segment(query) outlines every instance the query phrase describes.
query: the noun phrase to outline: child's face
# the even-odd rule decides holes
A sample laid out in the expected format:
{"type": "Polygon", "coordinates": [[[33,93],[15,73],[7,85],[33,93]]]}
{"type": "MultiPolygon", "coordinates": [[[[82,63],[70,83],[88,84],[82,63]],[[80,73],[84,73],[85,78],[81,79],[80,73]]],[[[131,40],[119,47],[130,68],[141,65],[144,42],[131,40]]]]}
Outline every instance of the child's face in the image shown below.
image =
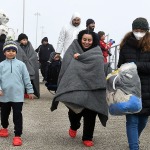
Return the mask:
{"type": "Polygon", "coordinates": [[[54,58],[55,62],[56,61],[60,59],[60,56],[57,56],[57,53],[54,58]]]}
{"type": "Polygon", "coordinates": [[[8,50],[6,50],[4,54],[5,55],[7,59],[11,59],[15,58],[16,54],[16,51],[12,49],[8,50]]]}
{"type": "Polygon", "coordinates": [[[102,37],[101,35],[101,40],[105,40],[105,36],[106,37],[104,34],[102,37]]]}

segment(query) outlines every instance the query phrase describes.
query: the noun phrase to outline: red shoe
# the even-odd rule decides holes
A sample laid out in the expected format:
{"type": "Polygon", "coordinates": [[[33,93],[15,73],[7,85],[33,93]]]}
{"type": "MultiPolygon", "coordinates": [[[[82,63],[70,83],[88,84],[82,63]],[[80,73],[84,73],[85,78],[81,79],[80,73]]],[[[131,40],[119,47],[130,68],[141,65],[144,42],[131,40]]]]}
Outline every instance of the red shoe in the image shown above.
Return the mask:
{"type": "Polygon", "coordinates": [[[69,132],[70,137],[75,138],[77,133],[77,130],[72,130],[70,127],[69,132]]]}
{"type": "Polygon", "coordinates": [[[24,94],[24,98],[28,99],[29,97],[29,95],[28,94],[24,94]]]}
{"type": "Polygon", "coordinates": [[[13,139],[13,145],[16,146],[21,146],[22,145],[22,141],[21,137],[17,136],[16,135],[13,139]]]}
{"type": "Polygon", "coordinates": [[[8,129],[3,129],[5,128],[1,129],[0,130],[0,137],[8,137],[9,133],[8,134],[8,129]]]}
{"type": "Polygon", "coordinates": [[[93,141],[85,140],[84,142],[83,140],[83,144],[88,147],[90,147],[94,145],[93,141]]]}

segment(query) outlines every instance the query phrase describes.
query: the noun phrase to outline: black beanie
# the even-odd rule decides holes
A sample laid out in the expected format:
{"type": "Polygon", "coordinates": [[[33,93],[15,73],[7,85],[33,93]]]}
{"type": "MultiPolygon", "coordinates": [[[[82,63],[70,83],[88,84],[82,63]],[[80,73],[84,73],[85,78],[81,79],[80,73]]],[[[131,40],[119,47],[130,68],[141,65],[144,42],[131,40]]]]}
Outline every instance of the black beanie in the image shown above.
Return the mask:
{"type": "Polygon", "coordinates": [[[91,24],[96,22],[92,19],[88,19],[86,22],[86,27],[87,27],[91,24]]]}
{"type": "Polygon", "coordinates": [[[48,38],[46,37],[44,37],[41,42],[42,44],[43,42],[44,41],[48,42],[48,38]]]}
{"type": "Polygon", "coordinates": [[[27,39],[28,41],[28,38],[26,34],[22,33],[18,36],[18,40],[19,42],[23,39],[27,39]]]}
{"type": "Polygon", "coordinates": [[[144,18],[140,17],[138,18],[137,18],[133,21],[132,26],[132,30],[137,29],[145,30],[149,30],[149,26],[148,21],[144,18]]]}

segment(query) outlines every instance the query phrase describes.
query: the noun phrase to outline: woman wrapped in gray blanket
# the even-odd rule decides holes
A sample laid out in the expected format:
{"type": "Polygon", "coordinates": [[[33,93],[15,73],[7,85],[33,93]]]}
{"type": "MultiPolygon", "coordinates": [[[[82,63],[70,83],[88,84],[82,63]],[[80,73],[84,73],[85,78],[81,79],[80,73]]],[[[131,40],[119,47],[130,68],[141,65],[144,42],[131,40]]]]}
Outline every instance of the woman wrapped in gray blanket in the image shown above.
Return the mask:
{"type": "Polygon", "coordinates": [[[69,115],[70,125],[69,134],[71,138],[76,138],[77,131],[80,127],[80,121],[83,116],[83,133],[82,140],[84,145],[89,147],[94,145],[93,140],[92,142],[94,130],[96,118],[97,114],[103,126],[105,126],[108,119],[108,108],[106,100],[106,82],[104,68],[103,57],[102,52],[98,44],[97,38],[95,33],[87,30],[84,30],[79,32],[77,41],[75,39],[66,52],[63,59],[61,69],[58,80],[58,88],[55,96],[52,103],[51,110],[52,111],[56,109],[60,100],[62,102],[69,108],[68,117],[69,115]]]}

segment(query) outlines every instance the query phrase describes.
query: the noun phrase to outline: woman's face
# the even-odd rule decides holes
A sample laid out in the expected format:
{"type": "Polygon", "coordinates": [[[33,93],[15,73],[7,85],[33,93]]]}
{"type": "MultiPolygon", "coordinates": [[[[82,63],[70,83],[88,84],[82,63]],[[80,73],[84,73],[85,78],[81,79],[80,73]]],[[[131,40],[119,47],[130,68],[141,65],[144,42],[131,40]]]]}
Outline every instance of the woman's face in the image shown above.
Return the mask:
{"type": "Polygon", "coordinates": [[[81,42],[82,47],[86,49],[87,49],[91,47],[93,43],[93,39],[92,35],[88,34],[84,34],[82,37],[81,42]]]}

